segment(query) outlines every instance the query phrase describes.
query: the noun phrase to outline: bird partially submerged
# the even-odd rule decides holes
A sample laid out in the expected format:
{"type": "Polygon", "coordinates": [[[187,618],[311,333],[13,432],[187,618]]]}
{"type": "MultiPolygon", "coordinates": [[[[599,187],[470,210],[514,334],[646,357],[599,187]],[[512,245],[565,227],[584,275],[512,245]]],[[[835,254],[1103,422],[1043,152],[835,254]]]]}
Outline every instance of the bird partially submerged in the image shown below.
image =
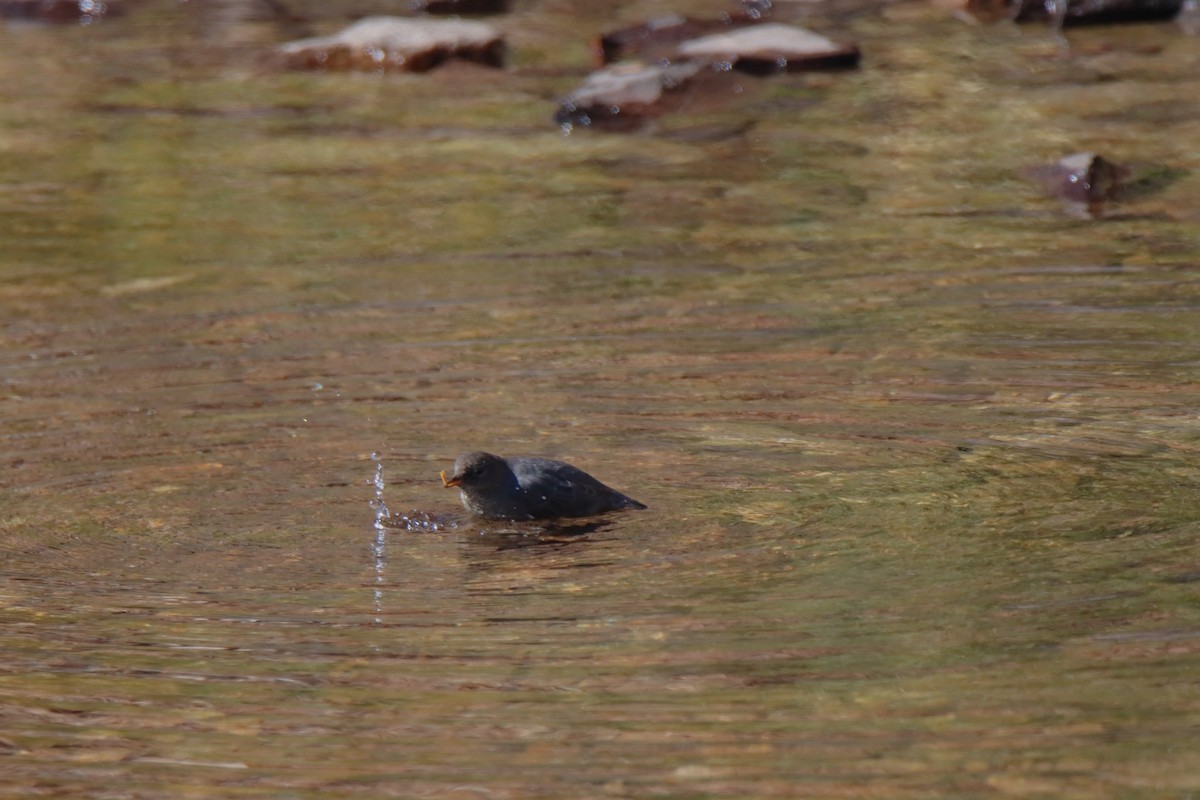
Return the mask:
{"type": "Polygon", "coordinates": [[[502,457],[484,452],[469,452],[457,458],[449,478],[443,470],[441,476],[445,487],[459,487],[462,504],[472,514],[489,519],[525,520],[585,517],[622,509],[646,509],[645,505],[602,483],[590,475],[565,462],[535,457],[502,457]]]}

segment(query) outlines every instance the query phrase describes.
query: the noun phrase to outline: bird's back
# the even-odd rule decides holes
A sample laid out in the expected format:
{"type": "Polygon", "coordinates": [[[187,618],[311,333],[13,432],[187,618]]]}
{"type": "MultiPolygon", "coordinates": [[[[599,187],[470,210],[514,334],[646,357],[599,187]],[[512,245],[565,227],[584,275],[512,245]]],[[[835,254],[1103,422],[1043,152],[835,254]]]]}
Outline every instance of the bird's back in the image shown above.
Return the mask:
{"type": "Polygon", "coordinates": [[[645,509],[645,505],[604,484],[585,472],[565,462],[533,457],[511,457],[508,462],[522,490],[533,517],[582,517],[625,508],[645,509]]]}

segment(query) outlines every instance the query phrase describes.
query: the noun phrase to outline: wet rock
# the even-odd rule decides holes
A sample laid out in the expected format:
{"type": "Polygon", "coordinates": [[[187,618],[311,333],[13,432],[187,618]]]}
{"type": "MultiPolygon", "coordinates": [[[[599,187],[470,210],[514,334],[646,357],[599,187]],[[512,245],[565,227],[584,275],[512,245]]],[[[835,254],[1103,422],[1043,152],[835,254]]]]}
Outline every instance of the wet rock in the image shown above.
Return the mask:
{"type": "Polygon", "coordinates": [[[599,57],[602,63],[610,63],[631,53],[646,61],[704,60],[756,74],[817,69],[849,68],[858,65],[861,53],[856,46],[840,44],[798,26],[758,22],[759,17],[745,13],[716,20],[699,20],[677,16],[665,17],[602,36],[598,44],[599,57]]]}
{"type": "Polygon", "coordinates": [[[861,58],[857,46],[840,44],[801,27],[776,23],[754,25],[683,42],[677,50],[680,57],[725,65],[754,74],[766,74],[775,72],[851,68],[856,66],[861,58]]]}
{"type": "Polygon", "coordinates": [[[1036,166],[1026,170],[1027,176],[1041,183],[1047,192],[1078,206],[1083,206],[1091,216],[1100,216],[1105,202],[1114,199],[1132,177],[1132,170],[1088,151],[1070,155],[1053,164],[1036,166]]]}
{"type": "Polygon", "coordinates": [[[577,126],[600,126],[612,129],[628,129],[640,125],[648,117],[661,113],[668,108],[667,97],[681,92],[706,66],[692,62],[649,65],[633,62],[606,68],[591,74],[581,86],[561,101],[555,120],[565,131],[577,126]]]}
{"type": "Polygon", "coordinates": [[[1185,6],[1184,0],[938,0],[952,9],[982,21],[994,21],[1007,18],[1023,22],[1050,22],[1059,26],[1168,20],[1176,17],[1185,6]]]}
{"type": "Polygon", "coordinates": [[[1051,2],[1028,0],[1019,0],[1014,17],[1019,21],[1048,21],[1064,25],[1168,20],[1176,16],[1183,6],[1184,0],[1058,0],[1051,2]]]}
{"type": "Polygon", "coordinates": [[[111,2],[100,2],[100,0],[0,0],[0,18],[34,20],[47,22],[70,23],[91,23],[119,12],[120,6],[111,2]]]}
{"type": "Polygon", "coordinates": [[[1064,158],[1057,163],[1061,177],[1059,192],[1065,199],[1077,202],[1097,202],[1112,199],[1117,191],[1130,176],[1128,169],[1106,159],[1102,156],[1090,153],[1078,153],[1064,158]]]}
{"type": "Polygon", "coordinates": [[[753,23],[757,18],[745,14],[728,16],[721,19],[702,20],[676,15],[670,15],[653,19],[638,25],[604,34],[597,42],[597,54],[600,64],[607,64],[629,57],[636,57],[647,62],[673,59],[680,43],[714,33],[753,23]]]}
{"type": "Polygon", "coordinates": [[[457,15],[461,14],[476,15],[503,14],[508,11],[508,0],[411,0],[410,5],[413,10],[436,15],[457,15]]]}
{"type": "Polygon", "coordinates": [[[686,95],[690,102],[722,99],[745,91],[745,82],[720,77],[735,71],[760,75],[819,69],[853,68],[861,58],[857,47],[836,42],[798,26],[759,21],[772,7],[768,0],[746,0],[741,13],[705,21],[675,16],[660,18],[635,27],[608,34],[599,40],[599,56],[604,63],[636,52],[641,61],[606,68],[591,75],[583,85],[563,101],[555,118],[566,130],[577,125],[596,125],[625,130],[650,117],[672,109],[672,101],[686,95]]]}
{"type": "Polygon", "coordinates": [[[504,40],[495,29],[481,21],[416,19],[392,17],[367,17],[334,35],[300,40],[283,45],[278,49],[288,67],[309,69],[424,72],[452,58],[456,58],[496,67],[503,66],[504,40]]]}

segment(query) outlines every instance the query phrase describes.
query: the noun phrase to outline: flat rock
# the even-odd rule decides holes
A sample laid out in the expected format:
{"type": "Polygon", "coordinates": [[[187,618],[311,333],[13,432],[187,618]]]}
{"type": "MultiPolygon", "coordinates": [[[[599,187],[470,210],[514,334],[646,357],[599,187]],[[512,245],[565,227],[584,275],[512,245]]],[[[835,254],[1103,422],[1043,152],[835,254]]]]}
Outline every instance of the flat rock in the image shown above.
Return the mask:
{"type": "Polygon", "coordinates": [[[718,32],[727,31],[736,27],[752,23],[754,19],[744,14],[732,15],[718,19],[697,19],[673,14],[651,19],[641,24],[610,32],[600,37],[596,45],[598,60],[601,64],[608,64],[627,57],[636,57],[645,62],[673,59],[680,43],[718,32]]]}
{"type": "Polygon", "coordinates": [[[410,6],[413,10],[431,14],[446,15],[468,14],[481,15],[507,13],[509,5],[508,0],[410,0],[410,6]]]}
{"type": "Polygon", "coordinates": [[[1065,0],[1065,9],[1060,7],[1061,18],[1053,12],[1054,3],[1048,3],[1043,0],[1018,0],[1015,16],[1018,21],[1051,21],[1065,25],[1111,23],[1164,20],[1174,18],[1184,5],[1183,0],[1065,0]]]}
{"type": "Polygon", "coordinates": [[[555,120],[567,131],[576,126],[603,126],[611,128],[628,128],[640,124],[646,117],[660,113],[668,108],[666,101],[670,95],[681,91],[706,66],[700,63],[656,64],[649,65],[631,62],[602,69],[589,75],[582,85],[561,101],[555,120]]]}
{"type": "Polygon", "coordinates": [[[331,36],[304,39],[282,45],[279,50],[288,67],[309,69],[424,72],[452,58],[456,58],[496,67],[503,66],[505,45],[502,36],[491,26],[481,22],[464,20],[386,17],[367,17],[331,36]]]}
{"type": "Polygon", "coordinates": [[[701,104],[727,102],[730,96],[744,93],[746,81],[729,77],[733,71],[762,75],[818,69],[851,68],[858,64],[861,54],[856,46],[838,43],[806,29],[789,24],[760,22],[764,9],[746,1],[743,13],[705,21],[676,16],[664,17],[636,26],[611,33],[599,39],[599,52],[602,62],[634,53],[640,60],[607,67],[590,75],[583,85],[563,100],[554,119],[567,130],[577,125],[625,129],[636,127],[640,121],[684,105],[680,98],[686,98],[689,109],[701,104]]]}
{"type": "Polygon", "coordinates": [[[681,58],[728,64],[733,68],[757,74],[786,71],[847,68],[856,66],[861,58],[857,46],[840,44],[804,28],[780,23],[765,23],[752,25],[685,41],[678,46],[677,53],[681,58]]]}
{"type": "Polygon", "coordinates": [[[1014,19],[1019,22],[1048,22],[1062,26],[1168,20],[1177,17],[1187,4],[1183,0],[1063,0],[1053,3],[1042,0],[934,0],[954,11],[981,21],[991,22],[1003,19],[1014,19]]]}

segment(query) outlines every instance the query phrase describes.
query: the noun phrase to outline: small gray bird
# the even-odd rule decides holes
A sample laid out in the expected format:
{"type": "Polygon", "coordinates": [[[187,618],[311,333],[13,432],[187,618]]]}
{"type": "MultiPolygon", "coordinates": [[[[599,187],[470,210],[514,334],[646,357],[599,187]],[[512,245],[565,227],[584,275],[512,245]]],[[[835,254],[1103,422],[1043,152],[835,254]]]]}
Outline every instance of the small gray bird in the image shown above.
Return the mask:
{"type": "Polygon", "coordinates": [[[517,457],[505,458],[484,452],[472,452],[459,456],[449,478],[444,470],[440,473],[445,487],[459,487],[462,504],[472,514],[489,519],[522,520],[585,517],[620,509],[646,509],[645,505],[607,486],[581,470],[564,462],[534,457],[517,457]]]}

